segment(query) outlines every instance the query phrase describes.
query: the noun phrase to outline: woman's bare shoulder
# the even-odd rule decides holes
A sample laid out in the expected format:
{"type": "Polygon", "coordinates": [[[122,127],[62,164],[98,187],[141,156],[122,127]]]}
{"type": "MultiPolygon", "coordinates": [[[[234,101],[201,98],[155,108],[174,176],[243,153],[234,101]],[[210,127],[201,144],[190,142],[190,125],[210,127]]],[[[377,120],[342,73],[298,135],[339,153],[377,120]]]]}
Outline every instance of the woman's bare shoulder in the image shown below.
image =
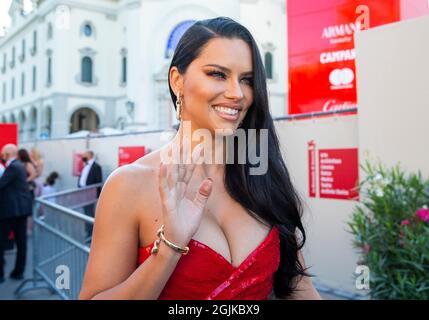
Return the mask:
{"type": "Polygon", "coordinates": [[[147,202],[145,201],[153,197],[153,192],[157,190],[158,186],[158,169],[154,155],[147,155],[130,164],[119,167],[112,172],[107,179],[99,199],[109,202],[121,200],[124,206],[136,206],[141,208],[141,204],[147,202]]]}
{"type": "Polygon", "coordinates": [[[106,185],[116,185],[114,186],[121,189],[117,191],[125,190],[126,191],[130,189],[135,190],[136,187],[145,189],[147,187],[156,180],[158,173],[159,168],[156,165],[152,159],[143,157],[130,164],[122,166],[114,170],[109,176],[106,181],[106,185]]]}

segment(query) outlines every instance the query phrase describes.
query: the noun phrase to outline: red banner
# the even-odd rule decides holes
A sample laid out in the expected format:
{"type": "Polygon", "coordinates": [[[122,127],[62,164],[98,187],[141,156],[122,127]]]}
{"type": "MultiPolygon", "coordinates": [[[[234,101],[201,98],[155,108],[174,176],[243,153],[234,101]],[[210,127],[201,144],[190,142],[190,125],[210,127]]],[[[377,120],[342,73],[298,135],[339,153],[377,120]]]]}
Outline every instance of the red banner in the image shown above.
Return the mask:
{"type": "MultiPolygon", "coordinates": [[[[13,144],[17,145],[18,143],[18,131],[17,124],[15,123],[11,123],[7,124],[0,124],[0,150],[7,144],[13,144]]],[[[13,231],[10,231],[8,237],[8,241],[5,245],[6,249],[13,249],[13,243],[14,235],[13,231]]],[[[2,162],[1,164],[0,162],[0,166],[3,166],[2,162]]]]}
{"type": "Polygon", "coordinates": [[[352,148],[350,149],[319,149],[319,178],[320,198],[326,198],[352,200],[359,200],[359,195],[357,190],[358,182],[358,148],[352,148]]]}
{"type": "Polygon", "coordinates": [[[354,108],[357,106],[355,63],[354,34],[363,30],[386,24],[419,15],[428,14],[428,3],[424,0],[368,0],[363,2],[356,0],[287,0],[288,28],[289,106],[288,114],[295,114],[338,110],[354,108]]]}
{"type": "Polygon", "coordinates": [[[82,159],[83,153],[74,153],[73,156],[73,165],[72,172],[73,176],[80,176],[84,166],[84,163],[82,159]]]}
{"type": "Polygon", "coordinates": [[[13,123],[9,123],[11,124],[0,124],[0,150],[2,149],[4,145],[12,143],[13,144],[17,145],[18,139],[18,133],[17,124],[13,123]]]}
{"type": "Polygon", "coordinates": [[[316,182],[317,184],[316,173],[316,164],[317,166],[316,157],[316,148],[314,140],[312,140],[308,142],[308,160],[309,182],[309,197],[313,197],[312,198],[316,197],[317,187],[316,182]]]}
{"type": "Polygon", "coordinates": [[[118,165],[119,167],[133,162],[141,157],[145,155],[145,147],[143,146],[134,146],[130,147],[119,147],[118,156],[118,165]]]}

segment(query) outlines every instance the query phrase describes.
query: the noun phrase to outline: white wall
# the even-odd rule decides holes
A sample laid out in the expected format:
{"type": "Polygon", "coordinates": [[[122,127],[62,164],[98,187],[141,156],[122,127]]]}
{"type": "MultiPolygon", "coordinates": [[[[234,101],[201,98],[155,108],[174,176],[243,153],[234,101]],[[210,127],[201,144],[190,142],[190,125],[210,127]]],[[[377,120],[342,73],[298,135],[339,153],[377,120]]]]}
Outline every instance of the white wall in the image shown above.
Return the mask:
{"type": "Polygon", "coordinates": [[[358,94],[359,114],[359,136],[360,152],[363,158],[368,152],[372,158],[378,158],[387,165],[392,166],[400,162],[404,169],[415,171],[421,170],[424,175],[429,176],[429,144],[428,140],[429,98],[429,83],[428,79],[429,69],[429,16],[426,16],[368,30],[357,34],[356,38],[358,94]]]}
{"type": "Polygon", "coordinates": [[[313,139],[316,144],[317,149],[331,149],[358,148],[357,129],[357,116],[343,116],[312,120],[288,121],[276,121],[276,127],[280,140],[284,158],[294,184],[304,202],[304,225],[307,235],[307,241],[304,247],[304,255],[307,265],[311,267],[310,272],[316,276],[316,283],[355,293],[355,281],[353,275],[356,267],[357,253],[352,246],[352,239],[347,230],[347,225],[357,201],[315,198],[309,198],[308,148],[307,143],[313,139]]]}

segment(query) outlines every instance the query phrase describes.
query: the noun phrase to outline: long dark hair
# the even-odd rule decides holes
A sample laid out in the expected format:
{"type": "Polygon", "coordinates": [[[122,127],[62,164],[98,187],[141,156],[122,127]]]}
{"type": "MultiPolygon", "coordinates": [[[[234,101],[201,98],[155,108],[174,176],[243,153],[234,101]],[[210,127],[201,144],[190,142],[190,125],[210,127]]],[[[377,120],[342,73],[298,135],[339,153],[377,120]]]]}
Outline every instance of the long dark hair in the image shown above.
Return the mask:
{"type": "MultiPolygon", "coordinates": [[[[278,139],[269,109],[268,96],[265,71],[257,45],[249,31],[242,25],[229,18],[223,17],[199,21],[192,25],[184,34],[177,45],[170,67],[176,66],[181,74],[185,73],[190,63],[199,56],[205,45],[213,38],[241,39],[247,43],[252,51],[253,61],[253,85],[254,99],[240,127],[247,133],[247,129],[256,129],[257,135],[260,129],[268,129],[268,169],[266,174],[260,175],[249,174],[249,170],[252,166],[247,160],[245,164],[234,163],[226,165],[224,181],[226,189],[230,196],[244,207],[255,218],[278,228],[280,233],[280,265],[274,276],[273,286],[275,295],[280,298],[285,298],[291,295],[296,289],[295,276],[308,276],[298,259],[298,251],[303,247],[306,238],[304,229],[301,221],[302,211],[301,202],[291,182],[288,171],[282,158],[278,139]],[[299,229],[300,239],[296,233],[299,229]]],[[[177,99],[169,83],[170,92],[174,106],[177,99]]]]}
{"type": "Polygon", "coordinates": [[[55,183],[57,178],[59,178],[59,174],[55,171],[54,171],[49,174],[49,175],[46,179],[45,185],[53,186],[55,183]]]}
{"type": "Polygon", "coordinates": [[[18,158],[21,162],[25,163],[29,163],[33,165],[34,165],[28,152],[26,149],[19,149],[18,152],[18,158]]]}

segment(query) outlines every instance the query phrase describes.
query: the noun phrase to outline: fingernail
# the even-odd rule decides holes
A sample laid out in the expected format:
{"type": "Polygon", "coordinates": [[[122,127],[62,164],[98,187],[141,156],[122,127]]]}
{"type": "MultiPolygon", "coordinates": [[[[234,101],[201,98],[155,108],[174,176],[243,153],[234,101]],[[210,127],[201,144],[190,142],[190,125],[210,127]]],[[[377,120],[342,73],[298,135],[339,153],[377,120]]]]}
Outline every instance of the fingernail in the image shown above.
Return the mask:
{"type": "Polygon", "coordinates": [[[208,193],[210,189],[210,186],[206,181],[203,185],[204,192],[205,191],[208,195],[208,193]]]}

